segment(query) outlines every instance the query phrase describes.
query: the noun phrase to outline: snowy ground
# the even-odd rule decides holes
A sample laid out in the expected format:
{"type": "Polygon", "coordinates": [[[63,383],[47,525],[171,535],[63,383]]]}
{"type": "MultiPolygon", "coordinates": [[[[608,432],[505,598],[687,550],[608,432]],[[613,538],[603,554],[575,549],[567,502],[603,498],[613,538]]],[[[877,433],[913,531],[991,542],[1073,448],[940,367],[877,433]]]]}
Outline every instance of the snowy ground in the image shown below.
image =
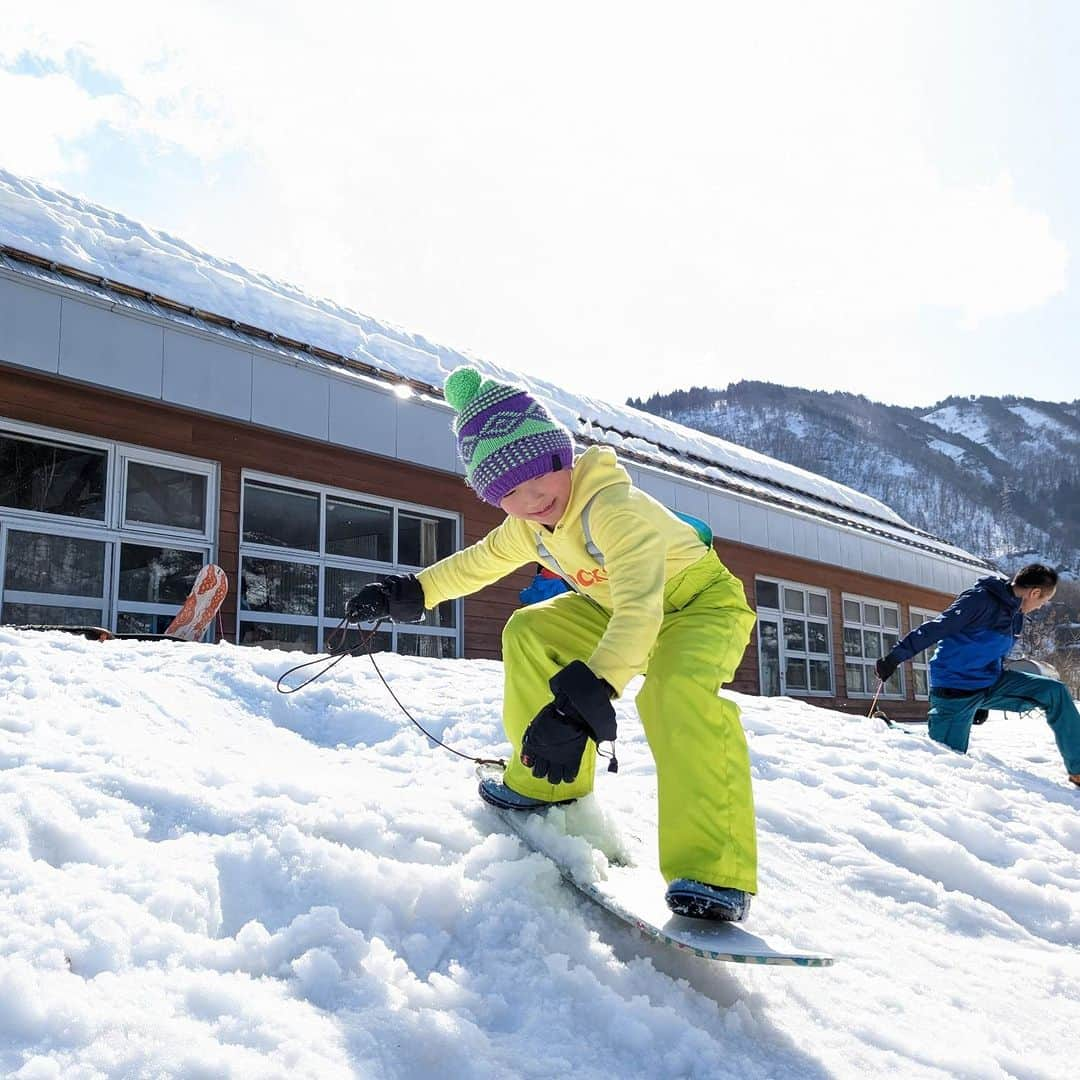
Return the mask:
{"type": "MultiPolygon", "coordinates": [[[[291,698],[275,693],[274,680],[295,657],[252,649],[88,641],[0,629],[0,1073],[18,1077],[462,1077],[1059,1078],[1073,1072],[1080,997],[1080,792],[1067,785],[1049,730],[1040,719],[994,718],[974,733],[972,755],[963,758],[910,734],[783,699],[740,698],[754,762],[763,880],[749,929],[839,957],[833,969],[750,968],[712,963],[649,944],[562,884],[551,863],[525,849],[476,799],[471,766],[429,745],[400,715],[364,658],[343,662],[331,675],[291,698]]],[[[439,734],[470,752],[500,751],[498,663],[383,658],[399,697],[439,734]]],[[[606,819],[648,834],[654,813],[650,760],[631,705],[623,703],[618,775],[601,774],[597,794],[606,819]]]]}

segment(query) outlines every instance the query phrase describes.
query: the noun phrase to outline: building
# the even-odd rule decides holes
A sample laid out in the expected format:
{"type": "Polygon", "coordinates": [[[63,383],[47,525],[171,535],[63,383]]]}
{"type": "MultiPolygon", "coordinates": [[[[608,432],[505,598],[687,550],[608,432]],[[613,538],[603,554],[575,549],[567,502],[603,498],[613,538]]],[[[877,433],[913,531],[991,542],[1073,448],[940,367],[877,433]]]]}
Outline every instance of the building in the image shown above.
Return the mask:
{"type": "MultiPolygon", "coordinates": [[[[232,587],[220,628],[229,641],[313,650],[327,648],[349,594],[386,571],[418,568],[483,536],[501,517],[466,488],[440,389],[442,374],[467,358],[213,258],[102,209],[0,171],[0,622],[98,624],[121,630],[160,631],[182,601],[199,566],[212,559],[227,569],[232,587]]],[[[876,686],[873,659],[989,568],[982,560],[914,528],[876,500],[769,458],[630,409],[583,399],[536,380],[524,380],[572,430],[580,446],[612,444],[638,484],[667,505],[710,522],[721,558],[744,582],[758,614],[757,634],[733,685],[742,692],[803,696],[837,708],[865,712],[876,686]]],[[[477,596],[443,606],[424,625],[393,627],[376,644],[412,655],[498,657],[501,628],[531,575],[528,568],[477,596]]],[[[897,675],[881,700],[892,716],[925,716],[926,665],[897,675]]],[[[500,379],[514,373],[480,364],[500,379]]]]}

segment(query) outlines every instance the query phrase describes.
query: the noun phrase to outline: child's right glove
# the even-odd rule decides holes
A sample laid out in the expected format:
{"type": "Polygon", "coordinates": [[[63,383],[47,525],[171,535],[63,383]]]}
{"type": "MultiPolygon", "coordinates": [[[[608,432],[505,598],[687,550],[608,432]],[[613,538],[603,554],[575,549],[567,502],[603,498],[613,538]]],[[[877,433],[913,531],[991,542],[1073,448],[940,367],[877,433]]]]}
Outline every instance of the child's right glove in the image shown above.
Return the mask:
{"type": "Polygon", "coordinates": [[[614,692],[607,682],[594,674],[584,662],[576,660],[556,674],[549,683],[555,699],[539,712],[525,732],[522,743],[521,760],[538,779],[546,779],[552,783],[568,783],[576,779],[587,740],[590,736],[595,742],[612,741],[616,738],[616,720],[611,701],[614,692]]]}
{"type": "Polygon", "coordinates": [[[380,620],[389,617],[398,622],[417,622],[423,617],[425,609],[423,588],[414,574],[388,575],[385,579],[369,583],[348,600],[346,606],[346,616],[350,622],[356,623],[380,620]]]}

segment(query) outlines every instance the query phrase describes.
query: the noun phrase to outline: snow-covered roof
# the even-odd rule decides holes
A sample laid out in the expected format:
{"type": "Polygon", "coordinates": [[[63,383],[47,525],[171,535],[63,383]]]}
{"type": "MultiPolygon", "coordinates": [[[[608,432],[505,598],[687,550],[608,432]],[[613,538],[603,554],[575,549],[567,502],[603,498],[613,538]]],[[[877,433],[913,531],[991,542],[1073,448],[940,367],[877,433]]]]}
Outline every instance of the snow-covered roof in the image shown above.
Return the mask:
{"type": "Polygon", "coordinates": [[[971,562],[971,555],[914,528],[883,503],[846,486],[715,437],[629,407],[574,394],[544,380],[442,346],[226,260],[211,255],[105,208],[0,169],[0,254],[16,258],[6,266],[49,276],[58,274],[83,289],[109,293],[134,306],[150,305],[154,313],[233,335],[260,335],[277,349],[309,364],[344,364],[373,376],[407,381],[413,388],[440,399],[444,375],[462,363],[471,363],[494,378],[523,383],[585,442],[605,442],[658,466],[770,501],[793,502],[805,511],[830,513],[893,539],[920,537],[939,553],[971,562]]]}

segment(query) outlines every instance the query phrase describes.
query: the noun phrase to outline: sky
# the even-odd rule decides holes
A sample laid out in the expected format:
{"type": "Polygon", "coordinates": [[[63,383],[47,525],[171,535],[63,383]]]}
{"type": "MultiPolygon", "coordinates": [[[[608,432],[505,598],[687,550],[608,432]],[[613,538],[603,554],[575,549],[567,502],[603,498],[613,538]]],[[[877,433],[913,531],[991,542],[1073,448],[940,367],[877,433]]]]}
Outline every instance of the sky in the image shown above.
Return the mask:
{"type": "MultiPolygon", "coordinates": [[[[105,642],[0,626],[0,1075],[25,1080],[155,1077],[315,1080],[653,1079],[712,1080],[1057,1080],[1074,1074],[1077,1002],[1080,998],[1080,792],[1069,784],[1050,729],[1041,717],[992,714],[963,757],[929,740],[924,726],[889,730],[880,719],[827,712],[803,700],[735,695],[748,741],[758,831],[759,883],[744,930],[780,948],[828,953],[836,965],[816,969],[716,963],[651,942],[564,883],[552,861],[531,851],[478,797],[472,765],[432,745],[407,722],[364,656],[345,660],[303,691],[285,697],[274,686],[297,654],[220,644],[105,642]]],[[[619,773],[597,772],[595,794],[532,825],[533,835],[589,882],[608,876],[610,858],[634,862],[646,893],[664,888],[655,864],[656,774],[633,701],[639,678],[617,704],[619,773]]],[[[501,725],[502,665],[493,661],[433,660],[382,654],[379,666],[401,700],[432,733],[468,755],[506,754],[501,725]]]]}
{"type": "Polygon", "coordinates": [[[426,2],[189,3],[180,19],[172,6],[123,2],[95,5],[44,0],[4,14],[0,35],[0,165],[102,204],[208,250],[459,350],[611,401],[692,385],[720,386],[745,378],[860,393],[883,402],[929,405],[950,394],[1020,394],[1059,402],[1080,398],[1080,366],[1072,355],[1080,301],[1070,254],[1080,245],[1080,154],[1073,133],[1080,89],[1080,8],[1070,2],[670,4],[426,2]]]}

